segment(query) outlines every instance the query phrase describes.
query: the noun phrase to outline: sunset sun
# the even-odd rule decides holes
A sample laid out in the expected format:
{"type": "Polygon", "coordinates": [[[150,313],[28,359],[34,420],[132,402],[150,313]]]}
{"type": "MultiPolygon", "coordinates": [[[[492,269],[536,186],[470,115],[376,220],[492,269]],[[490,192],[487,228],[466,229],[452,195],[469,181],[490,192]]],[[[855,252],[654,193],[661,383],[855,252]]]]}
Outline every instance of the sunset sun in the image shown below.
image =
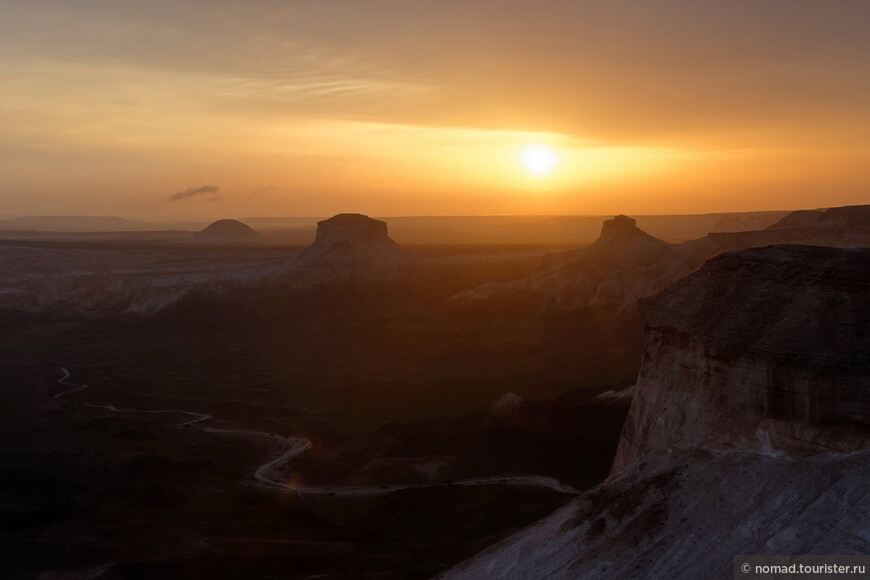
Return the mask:
{"type": "Polygon", "coordinates": [[[533,175],[538,176],[546,175],[552,172],[559,160],[558,156],[554,150],[546,146],[540,145],[529,145],[522,149],[520,155],[520,161],[527,172],[533,175]]]}

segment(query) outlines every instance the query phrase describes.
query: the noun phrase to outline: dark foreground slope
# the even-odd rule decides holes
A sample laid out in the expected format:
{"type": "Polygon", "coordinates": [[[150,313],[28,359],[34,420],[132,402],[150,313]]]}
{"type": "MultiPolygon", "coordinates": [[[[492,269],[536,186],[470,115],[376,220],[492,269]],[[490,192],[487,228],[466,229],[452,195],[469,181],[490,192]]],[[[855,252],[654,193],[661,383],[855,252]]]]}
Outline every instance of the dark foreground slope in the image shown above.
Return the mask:
{"type": "Polygon", "coordinates": [[[621,578],[658,579],[731,578],[733,557],[738,554],[866,554],[870,549],[870,449],[870,399],[868,395],[867,324],[870,251],[781,246],[732,253],[716,258],[691,277],[646,302],[646,351],[635,398],[611,479],[538,523],[445,574],[443,578],[621,578]]]}

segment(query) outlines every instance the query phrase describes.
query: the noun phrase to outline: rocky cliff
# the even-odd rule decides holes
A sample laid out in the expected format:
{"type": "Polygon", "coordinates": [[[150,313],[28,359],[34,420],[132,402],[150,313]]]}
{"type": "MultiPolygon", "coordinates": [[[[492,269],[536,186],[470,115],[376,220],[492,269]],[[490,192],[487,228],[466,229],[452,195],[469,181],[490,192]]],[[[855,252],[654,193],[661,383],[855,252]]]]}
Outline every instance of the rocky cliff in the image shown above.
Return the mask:
{"type": "Polygon", "coordinates": [[[514,309],[518,306],[540,313],[563,313],[591,308],[604,312],[611,319],[636,319],[638,315],[636,307],[637,300],[654,294],[695,271],[711,258],[724,252],[776,244],[800,244],[837,247],[870,247],[870,227],[864,226],[865,205],[829,210],[835,217],[824,219],[815,227],[780,227],[757,231],[709,234],[702,238],[678,244],[667,243],[647,234],[636,226],[635,220],[621,215],[605,222],[598,240],[590,246],[574,251],[570,257],[546,263],[542,270],[528,278],[506,283],[490,283],[457,295],[453,299],[456,304],[505,304],[514,309]]]}
{"type": "Polygon", "coordinates": [[[440,576],[452,579],[660,579],[731,578],[733,557],[739,554],[866,554],[870,548],[870,296],[870,249],[838,249],[798,246],[773,246],[724,254],[653,298],[642,301],[646,349],[634,399],[610,478],[548,517],[440,576]]]}
{"type": "Polygon", "coordinates": [[[831,451],[853,451],[870,445],[870,249],[843,250],[805,246],[772,246],[719,255],[695,274],[640,302],[644,318],[645,351],[635,397],[613,468],[615,473],[653,450],[662,450],[677,446],[745,449],[793,455],[831,451]]]}

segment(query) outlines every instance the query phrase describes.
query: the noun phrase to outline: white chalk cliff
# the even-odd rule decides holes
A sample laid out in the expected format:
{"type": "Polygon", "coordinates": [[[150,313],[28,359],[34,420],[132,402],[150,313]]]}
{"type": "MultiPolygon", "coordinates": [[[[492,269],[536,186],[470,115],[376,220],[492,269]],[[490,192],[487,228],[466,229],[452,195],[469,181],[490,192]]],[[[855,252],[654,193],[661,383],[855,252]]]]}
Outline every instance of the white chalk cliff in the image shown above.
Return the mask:
{"type": "Polygon", "coordinates": [[[870,446],[870,256],[869,249],[842,250],[808,246],[770,246],[719,255],[697,273],[640,302],[644,317],[645,350],[636,393],[613,468],[614,473],[653,450],[703,445],[712,448],[736,448],[797,456],[810,453],[856,451],[870,446]]]}
{"type": "Polygon", "coordinates": [[[646,351],[632,406],[610,478],[544,519],[439,576],[445,579],[661,579],[732,578],[732,559],[739,554],[865,554],[870,552],[870,269],[870,248],[845,250],[802,246],[775,246],[725,254],[644,304],[646,351]]]}

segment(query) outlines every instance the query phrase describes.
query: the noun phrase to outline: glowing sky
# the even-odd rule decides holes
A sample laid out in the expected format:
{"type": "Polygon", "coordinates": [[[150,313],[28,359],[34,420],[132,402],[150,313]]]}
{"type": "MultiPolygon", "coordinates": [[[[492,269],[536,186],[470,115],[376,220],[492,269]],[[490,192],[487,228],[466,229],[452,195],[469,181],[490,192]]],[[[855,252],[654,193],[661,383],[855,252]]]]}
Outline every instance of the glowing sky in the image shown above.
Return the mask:
{"type": "Polygon", "coordinates": [[[282,215],[327,215],[347,210],[379,215],[684,213],[818,207],[870,202],[870,3],[863,0],[561,0],[439,0],[148,0],[0,0],[0,214],[115,215],[141,219],[176,219],[282,215]],[[559,158],[551,173],[535,175],[522,164],[522,151],[534,143],[554,149],[559,158]]]}

